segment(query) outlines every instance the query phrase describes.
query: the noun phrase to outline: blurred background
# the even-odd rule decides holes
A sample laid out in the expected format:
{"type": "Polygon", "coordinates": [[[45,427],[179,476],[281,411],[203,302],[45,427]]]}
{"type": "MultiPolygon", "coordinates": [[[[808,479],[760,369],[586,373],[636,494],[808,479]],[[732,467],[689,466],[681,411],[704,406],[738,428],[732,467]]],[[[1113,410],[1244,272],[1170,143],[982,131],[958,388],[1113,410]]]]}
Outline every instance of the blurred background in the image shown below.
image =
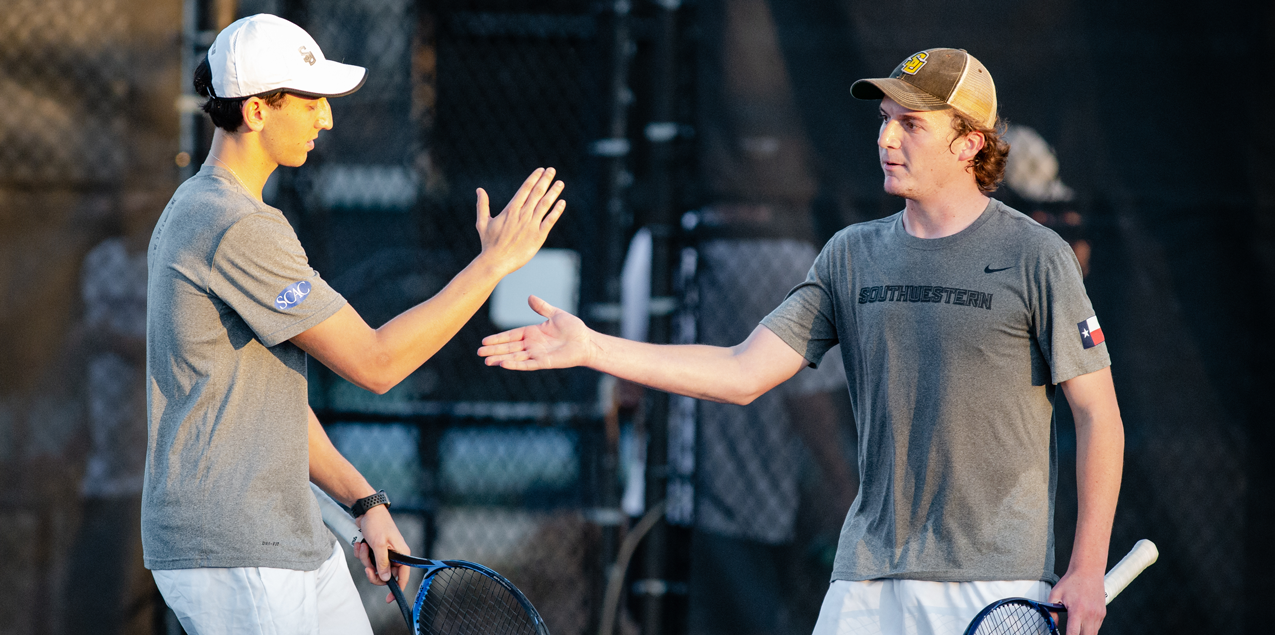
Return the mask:
{"type": "MultiPolygon", "coordinates": [[[[567,184],[568,210],[538,259],[507,281],[452,343],[395,390],[376,397],[311,364],[311,401],[338,447],[395,501],[395,515],[416,554],[483,561],[524,589],[556,635],[599,632],[607,577],[636,520],[651,509],[668,510],[627,565],[615,629],[622,633],[809,633],[828,582],[838,529],[857,488],[854,424],[837,364],[806,371],[749,408],[712,405],[639,390],[585,370],[520,374],[485,368],[474,354],[482,335],[532,321],[522,304],[529,291],[576,311],[596,329],[657,342],[737,343],[802,277],[823,242],[842,226],[898,212],[903,202],[881,193],[875,105],[848,96],[854,79],[882,76],[914,51],[941,45],[968,49],[993,72],[1012,147],[1006,185],[995,195],[1059,232],[1075,249],[1106,335],[1127,432],[1124,484],[1111,547],[1113,563],[1141,537],[1158,542],[1162,558],[1111,607],[1103,633],[1265,633],[1265,582],[1275,563],[1272,547],[1272,294],[1275,283],[1275,127],[1265,114],[1274,92],[1275,4],[1232,0],[1207,3],[1076,0],[870,3],[851,0],[474,0],[5,0],[0,26],[0,633],[179,633],[141,564],[138,517],[145,438],[143,374],[145,245],[168,196],[203,162],[212,132],[188,79],[218,30],[244,14],[274,12],[309,29],[328,57],[369,67],[365,88],[333,102],[335,129],[321,136],[305,167],[278,170],[264,193],[294,224],[313,264],[375,326],[433,294],[477,254],[473,189],[484,186],[499,207],[533,168],[552,165],[567,184]]],[[[1068,561],[1075,518],[1074,430],[1059,394],[1058,573],[1068,561]]],[[[377,633],[403,633],[397,611],[369,587],[362,590],[377,633]]]]}

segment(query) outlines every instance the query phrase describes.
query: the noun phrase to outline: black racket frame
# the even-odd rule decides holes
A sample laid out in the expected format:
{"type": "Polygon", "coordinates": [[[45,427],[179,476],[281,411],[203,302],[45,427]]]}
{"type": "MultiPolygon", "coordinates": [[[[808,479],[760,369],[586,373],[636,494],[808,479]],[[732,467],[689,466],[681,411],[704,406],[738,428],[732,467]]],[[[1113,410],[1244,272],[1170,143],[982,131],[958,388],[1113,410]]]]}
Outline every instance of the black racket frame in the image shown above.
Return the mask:
{"type": "Polygon", "coordinates": [[[1059,635],[1057,624],[1053,618],[1051,612],[1061,613],[1066,611],[1066,607],[1060,604],[1044,602],[1039,602],[1025,598],[1007,598],[995,602],[985,607],[973,618],[965,631],[963,635],[974,635],[986,617],[999,608],[1008,605],[1021,605],[1031,609],[1042,616],[1049,629],[1049,635],[1059,635]]]}

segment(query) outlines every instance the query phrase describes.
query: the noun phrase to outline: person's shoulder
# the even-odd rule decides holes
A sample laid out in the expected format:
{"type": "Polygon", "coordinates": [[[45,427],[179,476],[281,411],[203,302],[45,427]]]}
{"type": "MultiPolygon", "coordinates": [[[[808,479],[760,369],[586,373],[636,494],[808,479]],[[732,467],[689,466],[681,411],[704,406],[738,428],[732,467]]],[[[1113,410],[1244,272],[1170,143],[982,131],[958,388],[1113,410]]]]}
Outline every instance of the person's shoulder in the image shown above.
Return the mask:
{"type": "Polygon", "coordinates": [[[1026,251],[1048,254],[1071,250],[1069,244],[1053,230],[1041,224],[1027,215],[998,200],[993,198],[992,221],[997,230],[1013,237],[1013,242],[1023,247],[1026,251]]]}
{"type": "Polygon", "coordinates": [[[291,232],[291,227],[280,211],[254,198],[230,179],[229,174],[221,174],[205,166],[200,172],[185,181],[177,190],[160,220],[153,246],[168,259],[193,257],[206,260],[221,251],[228,240],[232,243],[256,244],[291,232]]]}
{"type": "Polygon", "coordinates": [[[903,211],[880,218],[851,224],[840,230],[828,241],[828,245],[839,245],[846,246],[862,240],[875,240],[889,235],[894,231],[894,227],[903,211]]]}
{"type": "Polygon", "coordinates": [[[244,189],[229,181],[227,176],[206,169],[186,180],[173,195],[173,207],[205,231],[219,232],[250,218],[271,222],[283,221],[281,212],[248,194],[244,189]]]}

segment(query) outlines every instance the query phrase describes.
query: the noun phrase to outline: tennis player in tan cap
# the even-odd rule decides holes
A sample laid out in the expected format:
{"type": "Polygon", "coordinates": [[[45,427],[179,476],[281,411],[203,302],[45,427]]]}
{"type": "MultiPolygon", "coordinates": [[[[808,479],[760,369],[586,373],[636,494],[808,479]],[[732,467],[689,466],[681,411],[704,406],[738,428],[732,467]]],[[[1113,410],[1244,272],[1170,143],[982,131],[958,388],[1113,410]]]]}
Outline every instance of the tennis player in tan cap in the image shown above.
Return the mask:
{"type": "Polygon", "coordinates": [[[1103,578],[1122,468],[1123,432],[1104,340],[1071,248],[1057,234],[989,196],[1001,179],[1008,147],[1000,138],[995,87],[987,68],[963,50],[937,48],[910,55],[886,78],[860,80],[851,89],[856,98],[880,101],[879,157],[886,191],[905,199],[904,210],[888,217],[847,227],[830,239],[802,284],[735,347],[659,346],[617,339],[588,329],[580,320],[532,296],[530,303],[547,321],[488,337],[479,352],[490,364],[516,370],[585,366],[661,390],[720,402],[747,403],[819,360],[839,342],[859,436],[860,490],[843,526],[830,585],[815,630],[816,635],[907,634],[959,635],[983,606],[1004,597],[1057,601],[1069,607],[1069,635],[1096,634],[1105,614],[1103,578]],[[1079,514],[1071,560],[1062,579],[1055,574],[1053,522],[1057,453],[1053,400],[1058,386],[1063,390],[1076,418],[1079,514]]]}

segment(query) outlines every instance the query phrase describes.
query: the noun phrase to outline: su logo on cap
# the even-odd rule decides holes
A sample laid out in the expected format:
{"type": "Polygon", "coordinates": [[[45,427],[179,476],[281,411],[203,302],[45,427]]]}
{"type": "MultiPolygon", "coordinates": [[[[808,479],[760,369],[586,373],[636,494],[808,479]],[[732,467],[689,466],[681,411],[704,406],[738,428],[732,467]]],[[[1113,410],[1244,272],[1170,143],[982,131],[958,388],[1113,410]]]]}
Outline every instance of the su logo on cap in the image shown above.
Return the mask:
{"type": "Polygon", "coordinates": [[[316,58],[313,53],[309,52],[306,46],[302,46],[297,49],[303,56],[303,60],[309,65],[313,66],[316,62],[316,58]]]}
{"type": "Polygon", "coordinates": [[[928,54],[925,52],[918,52],[909,58],[902,66],[902,72],[911,75],[913,75],[919,71],[925,64],[928,58],[928,54]]]}

